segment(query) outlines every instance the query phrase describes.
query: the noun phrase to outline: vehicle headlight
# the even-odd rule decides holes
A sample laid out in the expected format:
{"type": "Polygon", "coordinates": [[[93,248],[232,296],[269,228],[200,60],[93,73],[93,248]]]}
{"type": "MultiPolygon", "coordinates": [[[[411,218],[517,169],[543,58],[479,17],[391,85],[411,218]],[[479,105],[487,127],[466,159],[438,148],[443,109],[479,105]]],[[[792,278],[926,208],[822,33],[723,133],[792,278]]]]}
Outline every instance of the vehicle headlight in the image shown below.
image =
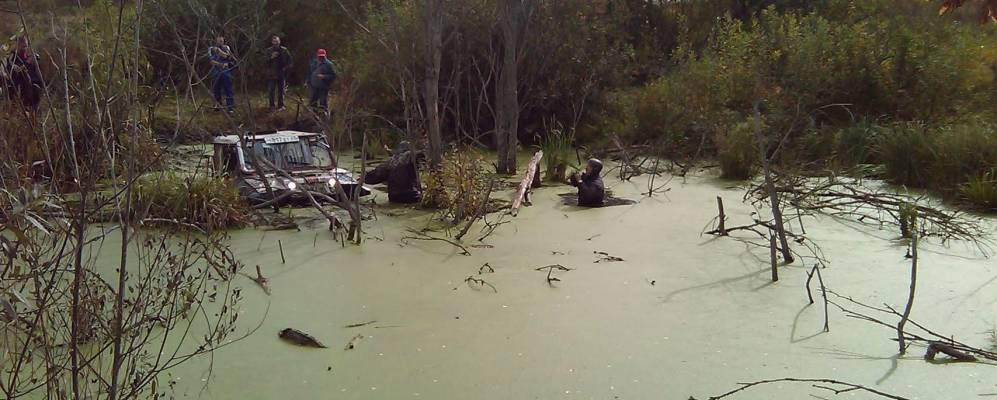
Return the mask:
{"type": "Polygon", "coordinates": [[[289,191],[295,191],[297,188],[297,184],[293,181],[287,181],[286,180],[285,185],[289,191]]]}

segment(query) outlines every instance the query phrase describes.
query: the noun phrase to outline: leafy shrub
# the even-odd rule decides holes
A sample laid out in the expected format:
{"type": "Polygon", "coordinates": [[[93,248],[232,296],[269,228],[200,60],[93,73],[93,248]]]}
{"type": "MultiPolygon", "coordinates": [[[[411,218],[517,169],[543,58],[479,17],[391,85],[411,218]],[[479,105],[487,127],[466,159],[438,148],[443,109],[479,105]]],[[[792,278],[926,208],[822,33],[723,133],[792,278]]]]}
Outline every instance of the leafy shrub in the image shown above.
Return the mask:
{"type": "Polygon", "coordinates": [[[422,206],[438,209],[442,219],[447,222],[456,224],[474,217],[481,206],[488,207],[489,198],[485,196],[488,191],[488,185],[492,182],[491,175],[487,171],[487,164],[481,155],[469,150],[460,150],[454,149],[445,156],[442,168],[435,171],[423,168],[422,182],[424,186],[422,202],[422,206]]]}
{"type": "Polygon", "coordinates": [[[956,189],[959,183],[966,182],[972,178],[978,178],[990,172],[993,168],[997,168],[997,132],[992,125],[971,122],[963,124],[943,127],[937,130],[935,144],[936,162],[930,169],[933,176],[933,181],[929,187],[944,189],[956,189]]]}
{"type": "Polygon", "coordinates": [[[844,167],[853,167],[860,164],[864,164],[873,163],[875,159],[875,148],[878,132],[877,127],[869,123],[862,122],[858,124],[840,129],[834,134],[834,157],[839,166],[844,167]]]}
{"type": "Polygon", "coordinates": [[[203,175],[184,175],[173,172],[144,176],[136,182],[132,194],[134,215],[146,218],[156,218],[174,220],[186,224],[194,225],[206,230],[244,226],[248,221],[248,209],[236,188],[227,179],[203,175]]]}
{"type": "Polygon", "coordinates": [[[746,121],[737,124],[724,134],[717,137],[718,147],[717,152],[721,170],[721,178],[742,180],[751,178],[757,170],[758,150],[754,136],[754,127],[752,122],[746,121]]]}

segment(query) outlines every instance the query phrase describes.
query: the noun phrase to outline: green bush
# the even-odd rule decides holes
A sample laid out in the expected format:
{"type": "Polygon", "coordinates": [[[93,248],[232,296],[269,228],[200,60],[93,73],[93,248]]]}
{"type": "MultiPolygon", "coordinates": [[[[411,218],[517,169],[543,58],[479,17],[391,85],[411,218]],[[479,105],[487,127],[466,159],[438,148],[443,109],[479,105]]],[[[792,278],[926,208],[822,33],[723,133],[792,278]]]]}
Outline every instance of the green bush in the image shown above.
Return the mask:
{"type": "Polygon", "coordinates": [[[134,215],[146,218],[155,218],[173,220],[186,224],[194,225],[206,230],[245,226],[248,221],[248,208],[235,187],[225,178],[200,175],[184,175],[174,172],[144,176],[136,182],[132,194],[134,215]]]}
{"type": "Polygon", "coordinates": [[[743,180],[751,178],[757,170],[758,150],[754,136],[754,124],[749,120],[735,125],[724,134],[718,136],[718,158],[721,170],[721,177],[727,179],[743,180]]]}

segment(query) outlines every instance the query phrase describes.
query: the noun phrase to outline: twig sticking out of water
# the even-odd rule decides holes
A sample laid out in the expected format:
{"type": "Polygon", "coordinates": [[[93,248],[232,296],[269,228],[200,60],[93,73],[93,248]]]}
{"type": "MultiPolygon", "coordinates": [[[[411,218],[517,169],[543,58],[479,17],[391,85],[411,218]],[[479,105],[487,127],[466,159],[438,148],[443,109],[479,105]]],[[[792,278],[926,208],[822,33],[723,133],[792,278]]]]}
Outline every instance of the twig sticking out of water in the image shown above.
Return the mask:
{"type": "Polygon", "coordinates": [[[486,272],[491,273],[495,273],[495,272],[494,268],[488,263],[484,263],[479,269],[478,274],[480,275],[486,272]]]}
{"type": "Polygon", "coordinates": [[[623,258],[611,255],[605,252],[599,251],[592,252],[600,258],[593,263],[610,262],[620,262],[625,261],[623,258]]]}
{"type": "Polygon", "coordinates": [[[286,261],[282,245],[282,243],[279,239],[278,241],[278,245],[281,258],[282,262],[282,264],[286,264],[286,261]]]}
{"type": "Polygon", "coordinates": [[[252,280],[255,282],[263,289],[266,294],[271,294],[271,292],[268,283],[268,279],[262,275],[261,270],[259,265],[256,265],[256,270],[257,276],[252,280]]]}
{"type": "Polygon", "coordinates": [[[347,344],[344,348],[344,350],[351,350],[355,348],[356,346],[364,337],[362,334],[358,334],[352,338],[347,344]]]}
{"type": "Polygon", "coordinates": [[[410,228],[408,232],[416,236],[406,236],[402,238],[403,243],[408,240],[438,241],[441,241],[453,245],[461,250],[460,254],[467,256],[470,256],[471,254],[463,245],[457,242],[444,238],[432,236],[420,231],[415,230],[410,228]]]}
{"type": "MultiPolygon", "coordinates": [[[[812,379],[790,378],[781,378],[745,383],[739,383],[740,387],[723,394],[709,397],[708,400],[717,400],[729,397],[753,387],[767,384],[787,382],[798,383],[810,383],[812,387],[833,392],[836,395],[853,391],[863,391],[884,398],[896,400],[910,400],[907,398],[887,393],[860,385],[850,383],[832,379],[812,379]]],[[[696,398],[690,398],[692,400],[696,398]]]]}
{"type": "Polygon", "coordinates": [[[477,278],[473,275],[466,277],[465,281],[470,288],[474,289],[478,289],[482,287],[486,286],[492,289],[496,293],[498,292],[496,287],[483,279],[477,278]]]}
{"type": "Polygon", "coordinates": [[[817,263],[810,272],[807,273],[808,277],[806,284],[807,292],[809,300],[809,304],[814,304],[813,296],[810,289],[810,284],[812,279],[816,274],[821,289],[824,305],[824,332],[829,332],[829,326],[828,307],[829,301],[827,297],[827,292],[820,271],[821,265],[817,263]]]}
{"type": "Polygon", "coordinates": [[[555,264],[537,268],[535,269],[538,271],[547,270],[547,275],[546,280],[549,285],[553,288],[553,282],[557,282],[562,281],[558,278],[552,276],[553,270],[566,271],[564,272],[571,271],[571,269],[562,265],[558,264],[555,264]]]}
{"type": "Polygon", "coordinates": [[[354,328],[366,326],[378,322],[375,320],[365,322],[352,324],[345,325],[344,328],[354,328]]]}

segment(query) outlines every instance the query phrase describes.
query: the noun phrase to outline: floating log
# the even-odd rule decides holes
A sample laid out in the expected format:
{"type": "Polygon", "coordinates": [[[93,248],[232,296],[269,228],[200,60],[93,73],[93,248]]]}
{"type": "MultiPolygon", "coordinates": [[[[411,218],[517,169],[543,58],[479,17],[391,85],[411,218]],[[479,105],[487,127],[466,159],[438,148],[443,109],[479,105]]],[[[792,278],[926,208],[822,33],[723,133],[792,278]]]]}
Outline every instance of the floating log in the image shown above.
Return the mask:
{"type": "Polygon", "coordinates": [[[516,216],[534,180],[534,176],[538,173],[538,166],[543,156],[543,151],[541,150],[534,155],[529,164],[525,175],[519,186],[517,193],[509,213],[516,216]]]}
{"type": "Polygon", "coordinates": [[[310,335],[301,331],[291,328],[284,328],[279,334],[280,338],[300,346],[320,348],[326,348],[326,346],[310,335]]]}

